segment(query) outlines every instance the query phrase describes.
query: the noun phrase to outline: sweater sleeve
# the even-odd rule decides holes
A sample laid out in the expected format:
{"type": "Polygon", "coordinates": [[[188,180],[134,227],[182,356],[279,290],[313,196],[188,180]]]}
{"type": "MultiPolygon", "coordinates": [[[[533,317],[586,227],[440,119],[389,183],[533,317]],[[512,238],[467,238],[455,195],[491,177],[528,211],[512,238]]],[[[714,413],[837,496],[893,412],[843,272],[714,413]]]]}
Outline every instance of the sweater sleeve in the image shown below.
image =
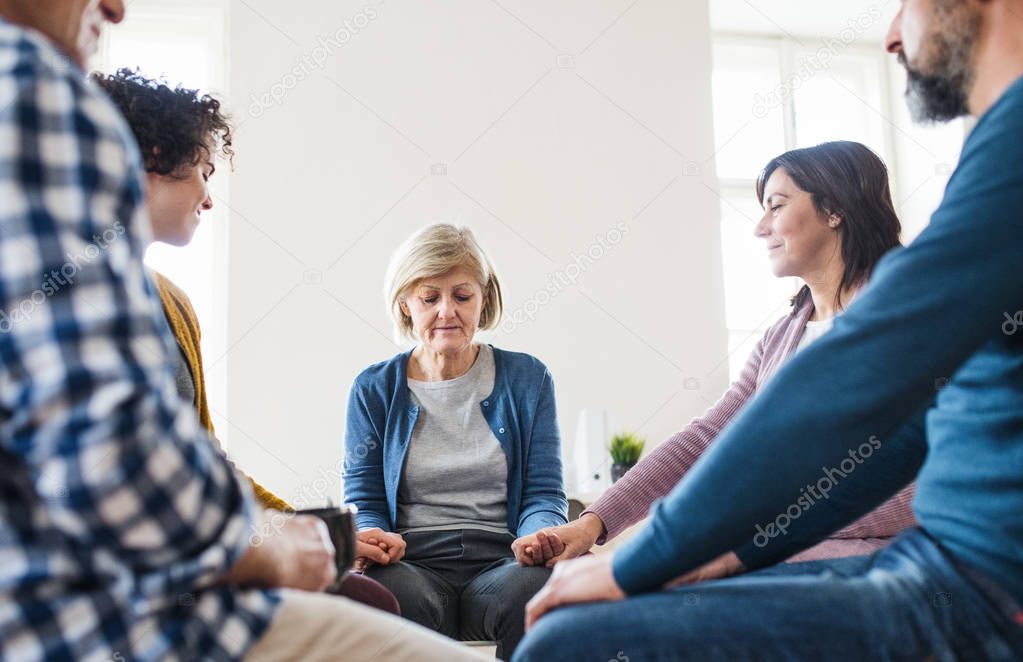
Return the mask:
{"type": "Polygon", "coordinates": [[[567,500],[564,489],[561,456],[560,434],[558,425],[553,381],[549,372],[545,370],[540,387],[536,413],[533,421],[531,437],[526,459],[526,473],[523,485],[522,505],[517,532],[518,536],[528,535],[544,527],[564,524],[567,520],[567,500]]]}
{"type": "MultiPolygon", "coordinates": [[[[735,550],[745,568],[752,570],[785,560],[806,549],[803,559],[818,558],[810,547],[824,538],[833,521],[849,521],[885,499],[885,491],[877,486],[905,484],[919,469],[926,455],[925,415],[932,403],[928,403],[894,435],[883,443],[881,462],[869,458],[875,481],[857,481],[839,478],[833,485],[824,472],[814,487],[818,490],[802,494],[808,501],[819,497],[821,501],[814,501],[796,518],[789,517],[782,526],[780,517],[749,542],[735,550]]],[[[891,506],[902,506],[900,499],[912,488],[905,488],[894,498],[846,529],[859,534],[842,540],[840,534],[833,534],[824,545],[831,552],[862,548],[857,542],[893,536],[903,529],[897,527],[905,516],[901,511],[893,510],[891,506]],[[882,514],[867,524],[877,525],[874,536],[860,524],[886,508],[890,513],[882,514]]]]}
{"type": "Polygon", "coordinates": [[[378,528],[387,531],[391,529],[384,479],[383,423],[375,419],[367,402],[367,390],[357,379],[353,385],[349,397],[345,438],[344,477],[346,501],[358,507],[357,521],[359,529],[378,528]]]}
{"type": "Polygon", "coordinates": [[[766,332],[757,344],[738,378],[718,401],[702,416],[691,421],[686,427],[665,440],[605,492],[591,507],[584,511],[597,515],[604,524],[605,532],[596,542],[603,544],[646,516],[655,501],[666,496],[686,474],[734,416],[742,409],[755,392],[758,377],[765,359],[769,338],[791,318],[787,317],[766,332]]]}

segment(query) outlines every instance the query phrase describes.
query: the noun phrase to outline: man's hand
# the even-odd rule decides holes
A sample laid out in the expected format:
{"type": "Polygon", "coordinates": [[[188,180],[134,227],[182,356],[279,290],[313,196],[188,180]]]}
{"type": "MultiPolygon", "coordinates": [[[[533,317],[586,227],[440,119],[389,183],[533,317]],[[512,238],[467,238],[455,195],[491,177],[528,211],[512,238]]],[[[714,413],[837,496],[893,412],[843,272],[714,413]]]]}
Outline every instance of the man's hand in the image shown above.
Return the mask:
{"type": "MultiPolygon", "coordinates": [[[[279,528],[268,527],[269,533],[258,543],[252,544],[240,560],[224,577],[226,583],[296,589],[316,592],[323,591],[336,580],[335,550],[324,522],[317,517],[306,515],[290,515],[281,519],[279,528]]],[[[256,523],[256,531],[262,528],[262,521],[256,523]]],[[[281,513],[269,512],[278,518],[281,513]]]]}
{"type": "Polygon", "coordinates": [[[516,560],[522,565],[527,566],[531,565],[552,567],[558,562],[587,554],[605,529],[601,519],[592,513],[585,513],[581,518],[564,525],[543,529],[533,534],[521,537],[513,542],[512,547],[516,560]]]}
{"type": "Polygon", "coordinates": [[[279,582],[276,586],[318,592],[324,590],[336,580],[337,574],[335,559],[335,549],[330,539],[330,535],[325,523],[318,517],[306,515],[297,515],[287,520],[277,537],[281,540],[284,552],[278,568],[279,582]]]}
{"type": "Polygon", "coordinates": [[[528,631],[538,619],[551,610],[561,607],[579,603],[618,600],[625,598],[625,594],[617,584],[612,573],[612,554],[590,556],[566,561],[555,566],[553,574],[546,584],[528,603],[526,609],[526,630],[528,631]]]}
{"type": "Polygon", "coordinates": [[[383,531],[379,528],[371,528],[358,531],[356,538],[356,556],[355,569],[361,572],[373,564],[388,565],[396,563],[404,557],[406,547],[406,543],[400,534],[383,531]]]}

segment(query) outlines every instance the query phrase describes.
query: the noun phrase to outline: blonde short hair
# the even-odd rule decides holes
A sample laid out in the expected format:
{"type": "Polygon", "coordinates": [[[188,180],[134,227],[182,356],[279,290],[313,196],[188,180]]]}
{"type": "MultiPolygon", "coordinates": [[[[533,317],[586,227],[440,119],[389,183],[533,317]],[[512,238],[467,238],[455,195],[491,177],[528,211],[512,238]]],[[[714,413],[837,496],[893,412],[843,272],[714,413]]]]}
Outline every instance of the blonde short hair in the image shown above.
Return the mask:
{"type": "Polygon", "coordinates": [[[488,330],[497,327],[503,314],[503,302],[501,288],[494,266],[478,242],[472,230],[467,227],[446,223],[437,223],[428,226],[411,236],[393,255],[387,273],[385,295],[395,326],[395,336],[400,339],[415,339],[412,318],[402,310],[401,304],[414,286],[422,280],[443,275],[458,267],[465,267],[472,271],[483,291],[483,304],[479,325],[480,329],[488,330]]]}

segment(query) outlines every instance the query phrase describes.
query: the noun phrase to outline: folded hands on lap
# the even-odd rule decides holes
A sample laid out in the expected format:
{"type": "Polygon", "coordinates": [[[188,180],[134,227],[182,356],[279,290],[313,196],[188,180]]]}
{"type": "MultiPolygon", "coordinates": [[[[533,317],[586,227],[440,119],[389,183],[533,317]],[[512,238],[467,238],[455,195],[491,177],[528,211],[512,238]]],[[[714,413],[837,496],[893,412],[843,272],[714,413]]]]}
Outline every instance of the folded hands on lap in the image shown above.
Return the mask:
{"type": "Polygon", "coordinates": [[[405,556],[406,542],[400,534],[384,531],[379,528],[361,529],[356,536],[356,560],[354,566],[355,571],[362,572],[373,564],[386,565],[397,563],[405,556]]]}

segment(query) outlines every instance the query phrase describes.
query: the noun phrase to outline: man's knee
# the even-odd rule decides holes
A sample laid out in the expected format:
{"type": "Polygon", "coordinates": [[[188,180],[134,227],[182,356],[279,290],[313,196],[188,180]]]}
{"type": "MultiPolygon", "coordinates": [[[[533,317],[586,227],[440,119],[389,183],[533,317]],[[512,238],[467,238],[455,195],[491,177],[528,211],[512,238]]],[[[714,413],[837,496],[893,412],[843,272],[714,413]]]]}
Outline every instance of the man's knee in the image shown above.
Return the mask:
{"type": "Polygon", "coordinates": [[[512,658],[513,662],[528,662],[552,659],[552,651],[562,651],[571,650],[569,637],[575,621],[570,617],[566,618],[566,612],[573,611],[569,609],[562,612],[557,611],[549,613],[539,620],[530,631],[519,643],[512,658]]]}

